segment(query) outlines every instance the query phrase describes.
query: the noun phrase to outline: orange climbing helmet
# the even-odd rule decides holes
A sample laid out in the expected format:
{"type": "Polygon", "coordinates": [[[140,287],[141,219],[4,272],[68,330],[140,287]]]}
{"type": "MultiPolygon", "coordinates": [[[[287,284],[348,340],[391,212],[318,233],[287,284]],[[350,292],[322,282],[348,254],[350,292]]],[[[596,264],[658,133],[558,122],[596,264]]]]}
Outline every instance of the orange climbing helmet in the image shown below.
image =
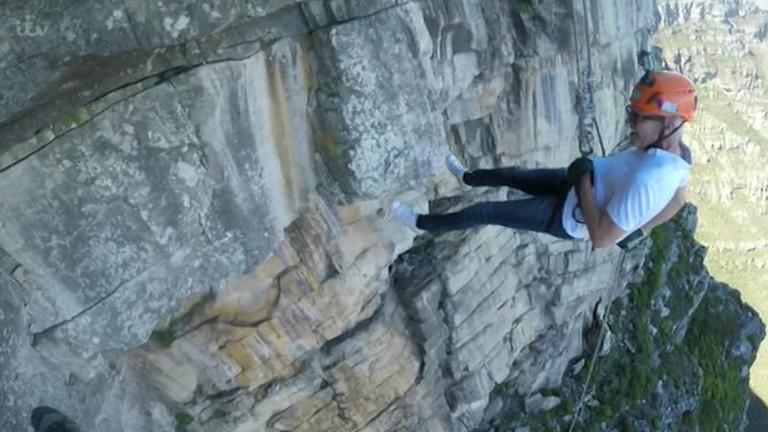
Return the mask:
{"type": "Polygon", "coordinates": [[[647,71],[635,86],[631,96],[630,109],[637,113],[654,116],[667,117],[679,116],[687,122],[693,121],[697,103],[696,91],[693,83],[682,75],[671,71],[647,71]]]}

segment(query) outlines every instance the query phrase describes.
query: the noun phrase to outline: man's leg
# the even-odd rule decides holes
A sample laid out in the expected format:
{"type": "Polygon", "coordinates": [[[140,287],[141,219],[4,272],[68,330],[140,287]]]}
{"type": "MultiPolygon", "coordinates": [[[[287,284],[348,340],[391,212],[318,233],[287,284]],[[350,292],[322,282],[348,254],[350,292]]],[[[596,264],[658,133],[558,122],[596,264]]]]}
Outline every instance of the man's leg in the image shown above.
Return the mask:
{"type": "Polygon", "coordinates": [[[457,212],[445,214],[429,214],[419,215],[416,220],[416,227],[427,231],[438,232],[467,229],[483,225],[500,225],[510,228],[547,233],[562,238],[572,238],[563,231],[560,213],[563,199],[555,195],[548,195],[513,201],[489,202],[476,204],[457,212]]]}
{"type": "Polygon", "coordinates": [[[498,169],[478,170],[465,173],[462,178],[465,184],[472,186],[505,186],[517,189],[531,195],[537,196],[544,195],[558,195],[568,190],[570,186],[568,182],[565,168],[531,169],[516,167],[508,167],[498,169]]]}

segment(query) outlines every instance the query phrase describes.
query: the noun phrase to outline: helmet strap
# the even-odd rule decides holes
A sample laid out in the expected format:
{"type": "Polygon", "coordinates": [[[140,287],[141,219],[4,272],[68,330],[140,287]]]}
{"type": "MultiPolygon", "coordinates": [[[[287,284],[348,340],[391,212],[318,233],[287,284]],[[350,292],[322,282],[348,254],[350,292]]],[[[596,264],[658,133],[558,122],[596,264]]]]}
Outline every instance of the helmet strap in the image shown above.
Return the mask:
{"type": "MultiPolygon", "coordinates": [[[[654,148],[661,149],[663,141],[675,134],[678,130],[684,126],[685,122],[683,122],[666,135],[664,135],[664,129],[662,123],[662,128],[659,134],[659,138],[653,143],[646,147],[646,151],[654,148]]],[[[661,118],[659,121],[664,122],[661,118]]]]}

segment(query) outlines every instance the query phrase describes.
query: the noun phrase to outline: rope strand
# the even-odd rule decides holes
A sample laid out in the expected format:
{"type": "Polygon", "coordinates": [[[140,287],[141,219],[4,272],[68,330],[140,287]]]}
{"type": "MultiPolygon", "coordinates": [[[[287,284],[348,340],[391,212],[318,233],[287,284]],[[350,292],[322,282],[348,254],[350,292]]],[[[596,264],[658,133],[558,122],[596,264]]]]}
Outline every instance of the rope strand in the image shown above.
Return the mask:
{"type": "MultiPolygon", "coordinates": [[[[613,303],[613,298],[612,300],[607,304],[601,324],[597,345],[592,355],[592,359],[590,363],[587,376],[584,387],[575,411],[572,417],[570,426],[568,430],[569,432],[573,432],[576,423],[580,414],[590,386],[592,377],[599,353],[600,353],[605,336],[607,327],[607,320],[609,316],[611,307],[613,303]]],[[[614,278],[615,283],[618,283],[620,270],[624,264],[626,253],[622,249],[620,257],[619,263],[614,269],[614,278]]]]}

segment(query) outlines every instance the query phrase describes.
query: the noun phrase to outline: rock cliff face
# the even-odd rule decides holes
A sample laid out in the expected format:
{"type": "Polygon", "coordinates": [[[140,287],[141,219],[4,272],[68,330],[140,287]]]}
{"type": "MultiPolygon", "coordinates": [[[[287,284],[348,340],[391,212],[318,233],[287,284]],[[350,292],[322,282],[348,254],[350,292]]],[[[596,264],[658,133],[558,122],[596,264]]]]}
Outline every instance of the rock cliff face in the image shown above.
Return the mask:
{"type": "MultiPolygon", "coordinates": [[[[768,179],[764,168],[768,162],[767,105],[768,98],[766,56],[767,52],[768,6],[765,2],[724,1],[658,2],[663,25],[654,39],[665,49],[670,65],[681,70],[697,81],[702,96],[700,100],[701,114],[689,132],[696,165],[691,183],[690,198],[699,209],[702,218],[696,237],[710,249],[706,265],[715,277],[739,289],[748,303],[764,316],[768,311],[764,287],[768,279],[764,271],[768,262],[768,237],[765,233],[768,179]],[[705,11],[709,13],[689,13],[684,11],[705,11]]],[[[768,351],[762,346],[751,374],[752,389],[763,399],[768,398],[768,351]]]]}
{"type": "Polygon", "coordinates": [[[694,78],[701,89],[701,119],[693,129],[693,136],[699,147],[700,160],[705,166],[705,174],[718,164],[718,156],[722,154],[751,163],[745,164],[724,164],[718,184],[709,184],[713,179],[706,177],[699,182],[697,193],[709,201],[734,202],[741,195],[764,212],[768,180],[762,168],[766,158],[765,152],[766,138],[763,132],[767,125],[768,91],[763,80],[768,70],[763,59],[768,51],[768,8],[761,9],[752,2],[727,1],[683,2],[660,2],[661,19],[664,25],[657,36],[658,42],[666,48],[670,65],[694,78]],[[734,165],[742,166],[734,172],[734,165]]]}
{"type": "Polygon", "coordinates": [[[522,398],[503,389],[491,397],[504,415],[495,416],[486,430],[514,430],[524,426],[532,430],[583,430],[606,431],[622,430],[643,431],[702,431],[745,430],[747,423],[746,410],[750,392],[748,384],[749,366],[754,362],[757,348],[765,334],[764,324],[754,310],[743,303],[736,291],[712,278],[703,264],[706,250],[692,238],[697,222],[694,207],[688,206],[672,221],[655,229],[646,245],[647,252],[641,273],[627,286],[626,294],[615,300],[606,320],[611,332],[610,349],[603,348],[592,366],[593,356],[586,352],[582,359],[575,359],[565,375],[562,386],[522,398]],[[538,399],[559,402],[553,410],[541,413],[531,412],[531,401],[538,399]]]}
{"type": "MultiPolygon", "coordinates": [[[[577,156],[575,102],[577,55],[571,28],[583,33],[583,12],[569,2],[441,0],[284,0],[85,3],[62,1],[6,1],[0,27],[7,38],[0,41],[0,240],[2,269],[0,372],[0,428],[24,431],[29,414],[36,405],[51,405],[69,414],[87,430],[144,431],[470,431],[495,422],[507,402],[493,391],[529,395],[560,386],[571,361],[584,351],[582,333],[599,298],[606,304],[621,294],[643,260],[642,249],[620,261],[618,250],[591,252],[589,245],[492,227],[439,236],[417,236],[388,218],[384,209],[395,198],[437,211],[516,194],[505,190],[469,190],[458,185],[441,165],[450,150],[472,167],[563,165],[577,156]]],[[[653,3],[591,2],[589,6],[599,119],[606,143],[618,142],[623,133],[623,103],[639,72],[635,59],[655,24],[653,3]]]]}

